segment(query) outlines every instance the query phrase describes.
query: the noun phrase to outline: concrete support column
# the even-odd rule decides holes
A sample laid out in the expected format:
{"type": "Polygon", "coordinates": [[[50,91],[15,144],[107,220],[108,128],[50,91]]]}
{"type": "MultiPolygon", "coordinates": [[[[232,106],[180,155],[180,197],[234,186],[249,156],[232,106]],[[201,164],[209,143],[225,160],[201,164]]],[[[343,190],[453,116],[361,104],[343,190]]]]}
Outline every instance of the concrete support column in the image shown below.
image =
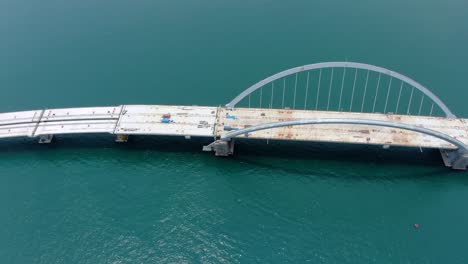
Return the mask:
{"type": "Polygon", "coordinates": [[[203,151],[213,151],[215,152],[215,156],[228,156],[233,154],[234,152],[234,140],[226,141],[220,140],[216,140],[216,141],[207,146],[203,146],[203,151]]]}
{"type": "Polygon", "coordinates": [[[115,140],[115,142],[120,143],[124,143],[128,141],[128,138],[129,136],[125,134],[117,134],[115,140]]]}
{"type": "Polygon", "coordinates": [[[468,153],[458,150],[440,150],[445,166],[449,167],[456,170],[466,170],[468,166],[468,153]]]}
{"type": "Polygon", "coordinates": [[[40,135],[39,138],[38,143],[43,144],[48,144],[52,142],[54,135],[48,134],[46,135],[40,135]]]}

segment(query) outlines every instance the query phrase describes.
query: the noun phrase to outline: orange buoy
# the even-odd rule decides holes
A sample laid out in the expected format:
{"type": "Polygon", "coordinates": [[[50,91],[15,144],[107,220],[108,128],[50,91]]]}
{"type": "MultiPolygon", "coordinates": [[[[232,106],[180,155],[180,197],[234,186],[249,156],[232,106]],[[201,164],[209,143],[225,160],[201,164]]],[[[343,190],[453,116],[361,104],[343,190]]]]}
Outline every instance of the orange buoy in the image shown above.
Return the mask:
{"type": "Polygon", "coordinates": [[[420,227],[421,226],[417,223],[415,224],[414,225],[414,226],[416,229],[420,227]]]}

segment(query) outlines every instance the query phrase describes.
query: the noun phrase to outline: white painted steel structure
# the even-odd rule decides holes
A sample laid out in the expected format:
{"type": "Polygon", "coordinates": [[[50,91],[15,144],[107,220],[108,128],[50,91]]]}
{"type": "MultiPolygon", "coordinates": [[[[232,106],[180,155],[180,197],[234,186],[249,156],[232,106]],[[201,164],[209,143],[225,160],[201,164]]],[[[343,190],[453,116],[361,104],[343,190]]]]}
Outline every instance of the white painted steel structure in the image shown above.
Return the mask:
{"type": "Polygon", "coordinates": [[[305,119],[290,121],[277,122],[262,124],[255,126],[248,127],[230,132],[221,136],[220,139],[225,141],[229,141],[238,136],[262,130],[291,126],[306,125],[313,125],[320,124],[324,125],[331,124],[347,124],[358,125],[375,126],[388,127],[413,131],[435,137],[441,139],[450,143],[457,147],[461,154],[468,154],[468,146],[463,142],[453,137],[440,132],[422,127],[399,123],[385,121],[365,119],[339,118],[321,118],[317,119],[305,119]]]}
{"type": "MultiPolygon", "coordinates": [[[[435,95],[427,88],[414,80],[406,76],[394,71],[381,67],[368,64],[352,62],[324,62],[322,63],[310,64],[289,69],[283,71],[268,77],[256,83],[245,90],[226,105],[227,108],[232,109],[242,100],[250,95],[250,94],[266,85],[284,77],[306,71],[329,68],[332,68],[330,83],[327,106],[327,110],[329,110],[330,100],[330,94],[333,81],[333,68],[351,68],[371,71],[379,73],[379,79],[378,83],[380,83],[380,73],[402,81],[417,89],[432,100],[443,111],[447,117],[452,118],[456,117],[446,105],[435,95]]],[[[296,100],[297,78],[297,74],[294,89],[294,98],[293,105],[295,105],[296,100]]],[[[341,88],[342,93],[345,73],[344,72],[341,88]]],[[[385,105],[385,109],[387,108],[388,92],[385,105]]],[[[376,101],[374,98],[373,111],[375,108],[376,101]]],[[[283,103],[284,101],[284,89],[283,91],[283,103]]],[[[354,93],[354,89],[355,82],[354,80],[353,91],[354,93]]],[[[379,84],[377,86],[377,91],[378,93],[379,84]]],[[[340,96],[340,106],[341,104],[341,94],[340,96]]],[[[321,78],[319,76],[319,84],[321,78]]],[[[367,80],[366,82],[366,89],[367,87],[367,80]]]]}

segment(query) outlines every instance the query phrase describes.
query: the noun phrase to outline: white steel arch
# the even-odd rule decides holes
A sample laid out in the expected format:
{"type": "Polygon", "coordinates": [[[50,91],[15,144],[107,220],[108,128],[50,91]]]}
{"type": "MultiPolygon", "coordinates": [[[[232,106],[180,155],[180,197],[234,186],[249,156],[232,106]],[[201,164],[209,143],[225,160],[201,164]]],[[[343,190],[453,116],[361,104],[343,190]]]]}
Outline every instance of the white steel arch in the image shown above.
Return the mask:
{"type": "Polygon", "coordinates": [[[229,141],[237,136],[257,131],[288,126],[319,124],[343,124],[366,125],[389,127],[412,131],[432,136],[438,138],[454,145],[457,147],[459,152],[464,154],[468,154],[468,146],[462,142],[455,138],[437,131],[425,128],[407,124],[376,120],[366,119],[357,119],[335,118],[319,118],[317,119],[310,119],[289,121],[269,123],[248,127],[230,132],[221,136],[219,140],[225,141],[229,141]]]}
{"type": "Polygon", "coordinates": [[[381,67],[368,64],[352,62],[321,62],[323,63],[310,64],[289,69],[283,71],[268,77],[256,83],[245,90],[225,106],[232,110],[236,104],[253,92],[265,85],[281,78],[304,71],[328,68],[350,68],[367,70],[387,75],[400,80],[408,84],[422,92],[422,93],[428,97],[445,113],[446,117],[452,118],[456,117],[446,105],[435,95],[427,88],[410,78],[397,72],[381,67]]]}

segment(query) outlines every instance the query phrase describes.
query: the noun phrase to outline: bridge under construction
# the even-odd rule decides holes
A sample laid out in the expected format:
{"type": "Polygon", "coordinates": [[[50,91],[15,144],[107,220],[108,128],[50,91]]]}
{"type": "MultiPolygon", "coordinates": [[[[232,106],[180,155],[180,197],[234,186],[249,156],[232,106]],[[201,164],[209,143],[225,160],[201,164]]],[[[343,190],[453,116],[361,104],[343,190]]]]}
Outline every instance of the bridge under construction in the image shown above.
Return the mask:
{"type": "Polygon", "coordinates": [[[0,138],[23,137],[37,137],[40,143],[51,143],[55,135],[90,133],[106,133],[116,135],[116,142],[126,142],[130,135],[163,135],[213,138],[213,143],[203,147],[204,151],[212,151],[218,156],[228,156],[234,153],[235,138],[325,142],[379,145],[384,147],[397,146],[440,149],[445,166],[464,171],[468,165],[468,119],[457,118],[443,102],[428,89],[406,76],[377,66],[350,62],[328,62],[301,66],[275,74],[253,85],[222,107],[154,105],[127,105],[104,107],[66,108],[0,113],[0,138]]]}

